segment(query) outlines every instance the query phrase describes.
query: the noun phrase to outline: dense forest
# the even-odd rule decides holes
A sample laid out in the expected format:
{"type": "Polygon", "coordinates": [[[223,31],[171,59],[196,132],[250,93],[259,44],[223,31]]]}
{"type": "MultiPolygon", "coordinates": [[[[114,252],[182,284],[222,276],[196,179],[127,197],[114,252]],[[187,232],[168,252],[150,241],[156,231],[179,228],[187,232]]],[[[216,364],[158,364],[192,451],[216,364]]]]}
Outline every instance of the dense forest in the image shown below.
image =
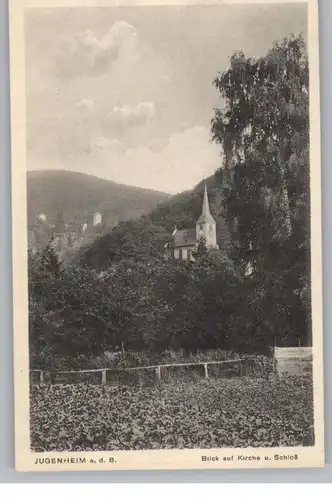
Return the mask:
{"type": "Polygon", "coordinates": [[[201,206],[203,183],[191,192],[184,193],[162,203],[148,215],[136,220],[122,221],[108,234],[102,236],[78,254],[68,266],[59,262],[51,244],[35,255],[29,254],[30,355],[32,366],[71,365],[107,351],[121,350],[159,352],[169,349],[193,352],[198,350],[217,349],[266,354],[272,345],[308,345],[311,341],[310,268],[310,209],[308,60],[304,41],[298,37],[291,37],[278,43],[261,59],[252,59],[239,52],[231,56],[229,69],[217,75],[214,84],[219,91],[223,106],[215,110],[211,126],[212,139],[221,145],[223,162],[208,181],[213,213],[217,220],[219,251],[208,251],[202,242],[197,249],[194,262],[165,261],[163,257],[164,247],[175,224],[179,228],[194,228],[201,206]],[[249,262],[253,271],[249,276],[245,271],[249,262]]]}

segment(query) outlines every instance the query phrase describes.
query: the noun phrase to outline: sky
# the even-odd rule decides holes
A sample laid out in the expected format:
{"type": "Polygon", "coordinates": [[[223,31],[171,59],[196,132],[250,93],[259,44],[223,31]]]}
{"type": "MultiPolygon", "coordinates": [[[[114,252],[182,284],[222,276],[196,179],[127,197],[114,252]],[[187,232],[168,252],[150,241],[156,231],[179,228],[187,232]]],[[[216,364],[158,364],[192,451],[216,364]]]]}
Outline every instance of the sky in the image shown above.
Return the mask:
{"type": "Polygon", "coordinates": [[[198,6],[177,7],[173,6],[119,7],[32,8],[26,10],[25,20],[27,164],[29,170],[72,170],[94,175],[120,183],[172,193],[189,189],[214,172],[221,164],[221,147],[211,141],[210,124],[214,108],[223,105],[212,82],[218,73],[227,69],[231,55],[241,49],[249,57],[262,57],[276,41],[292,33],[306,35],[306,9],[304,5],[288,4],[271,5],[258,4],[252,5],[198,6]]]}

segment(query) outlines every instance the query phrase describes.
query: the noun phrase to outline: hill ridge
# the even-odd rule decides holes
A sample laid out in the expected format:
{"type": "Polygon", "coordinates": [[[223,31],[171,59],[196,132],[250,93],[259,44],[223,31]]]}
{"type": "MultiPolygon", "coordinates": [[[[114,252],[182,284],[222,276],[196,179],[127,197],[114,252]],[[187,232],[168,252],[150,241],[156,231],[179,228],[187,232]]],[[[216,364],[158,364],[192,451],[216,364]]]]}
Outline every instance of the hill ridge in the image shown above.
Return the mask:
{"type": "Polygon", "coordinates": [[[50,169],[46,170],[27,170],[27,177],[30,178],[42,176],[47,177],[47,176],[58,175],[56,174],[75,176],[88,179],[88,178],[108,183],[118,187],[130,188],[147,192],[160,194],[163,196],[170,197],[175,196],[171,193],[168,193],[163,191],[137,186],[130,184],[120,183],[113,180],[98,176],[93,174],[89,174],[82,172],[63,169],[50,169]]]}
{"type": "MultiPolygon", "coordinates": [[[[60,210],[66,225],[73,222],[78,225],[87,224],[92,227],[93,213],[102,212],[103,224],[98,227],[99,234],[106,232],[119,222],[123,220],[136,219],[148,213],[154,208],[171,197],[169,194],[142,188],[121,184],[89,174],[64,170],[36,170],[27,172],[27,197],[28,223],[30,246],[38,248],[46,244],[49,238],[49,233],[38,219],[38,214],[46,214],[47,226],[51,227],[55,223],[60,210]]],[[[91,237],[95,231],[90,232],[91,237]]]]}

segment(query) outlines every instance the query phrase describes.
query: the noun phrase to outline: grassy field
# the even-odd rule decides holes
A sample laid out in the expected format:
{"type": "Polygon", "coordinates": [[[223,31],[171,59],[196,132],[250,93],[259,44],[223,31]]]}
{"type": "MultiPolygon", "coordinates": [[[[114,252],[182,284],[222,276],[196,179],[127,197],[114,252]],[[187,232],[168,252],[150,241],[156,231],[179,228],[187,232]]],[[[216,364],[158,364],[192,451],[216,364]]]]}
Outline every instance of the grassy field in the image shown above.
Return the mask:
{"type": "Polygon", "coordinates": [[[158,384],[151,387],[99,386],[81,384],[75,385],[31,386],[30,399],[31,427],[31,448],[35,451],[78,451],[189,448],[240,447],[307,446],[314,444],[313,421],[312,384],[309,377],[304,380],[292,377],[285,377],[281,379],[241,378],[230,379],[202,380],[195,383],[181,382],[158,384]]]}

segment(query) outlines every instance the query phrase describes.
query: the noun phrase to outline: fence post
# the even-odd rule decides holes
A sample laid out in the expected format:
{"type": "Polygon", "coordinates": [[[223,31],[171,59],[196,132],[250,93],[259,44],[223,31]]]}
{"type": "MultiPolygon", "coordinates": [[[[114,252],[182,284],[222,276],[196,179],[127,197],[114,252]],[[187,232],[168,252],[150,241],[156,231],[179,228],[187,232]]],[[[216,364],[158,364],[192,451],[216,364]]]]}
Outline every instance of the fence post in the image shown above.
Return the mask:
{"type": "Polygon", "coordinates": [[[40,374],[40,385],[43,385],[44,383],[44,373],[41,369],[40,374]]]}
{"type": "Polygon", "coordinates": [[[102,382],[101,380],[102,385],[105,385],[107,381],[106,374],[107,370],[105,369],[103,370],[102,371],[102,382]]]}
{"type": "Polygon", "coordinates": [[[158,380],[162,379],[161,378],[161,370],[160,366],[157,366],[156,368],[156,372],[158,380]]]}
{"type": "Polygon", "coordinates": [[[208,367],[207,363],[204,363],[204,369],[205,375],[205,379],[208,379],[208,367]]]}

